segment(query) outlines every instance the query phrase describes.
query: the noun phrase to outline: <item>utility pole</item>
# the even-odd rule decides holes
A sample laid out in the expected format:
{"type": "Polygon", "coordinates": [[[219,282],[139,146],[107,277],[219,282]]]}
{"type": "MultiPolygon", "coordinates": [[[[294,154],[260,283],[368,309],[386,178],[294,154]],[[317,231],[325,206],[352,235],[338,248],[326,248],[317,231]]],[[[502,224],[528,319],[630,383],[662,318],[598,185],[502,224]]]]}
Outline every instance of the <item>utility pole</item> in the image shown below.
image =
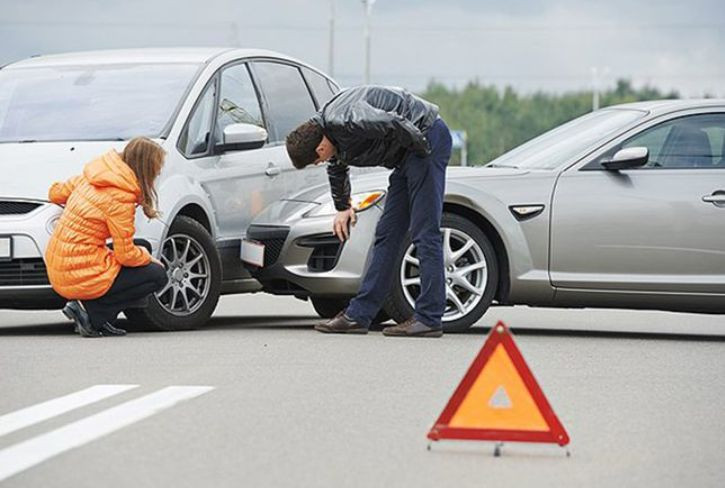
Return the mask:
{"type": "Polygon", "coordinates": [[[365,84],[370,84],[370,72],[371,30],[370,25],[371,21],[372,7],[376,0],[362,0],[365,10],[364,40],[365,42],[365,63],[364,80],[365,84]]]}
{"type": "Polygon", "coordinates": [[[329,31],[328,60],[328,74],[332,77],[334,77],[334,47],[335,25],[335,0],[330,0],[330,8],[329,31]]]}
{"type": "Polygon", "coordinates": [[[468,150],[467,146],[468,144],[467,137],[467,133],[466,131],[462,131],[462,144],[460,158],[461,156],[461,166],[465,167],[468,166],[468,150]]]}
{"type": "Polygon", "coordinates": [[[600,107],[600,82],[602,76],[607,76],[610,70],[609,67],[605,67],[601,70],[597,67],[591,67],[592,81],[592,111],[598,110],[600,107]]]}
{"type": "Polygon", "coordinates": [[[595,111],[599,109],[599,88],[598,71],[597,67],[591,67],[592,81],[592,111],[595,111]]]}

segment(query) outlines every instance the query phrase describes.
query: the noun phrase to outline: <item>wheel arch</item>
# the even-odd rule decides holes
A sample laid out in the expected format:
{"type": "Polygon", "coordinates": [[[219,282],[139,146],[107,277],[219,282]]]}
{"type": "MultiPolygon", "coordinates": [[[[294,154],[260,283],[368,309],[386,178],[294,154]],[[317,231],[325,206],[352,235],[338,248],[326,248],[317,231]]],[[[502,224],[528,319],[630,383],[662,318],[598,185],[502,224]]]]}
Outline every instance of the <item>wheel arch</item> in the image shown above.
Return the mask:
{"type": "Polygon", "coordinates": [[[157,224],[164,227],[162,231],[155,234],[160,237],[160,242],[165,239],[172,224],[179,216],[186,216],[196,221],[204,227],[215,241],[217,237],[217,228],[214,218],[214,209],[210,197],[205,191],[198,180],[188,175],[183,173],[170,162],[168,171],[171,172],[160,182],[158,190],[161,215],[161,219],[156,220],[157,224]]]}
{"type": "Polygon", "coordinates": [[[484,233],[491,241],[496,252],[497,263],[499,267],[499,278],[496,291],[494,297],[500,305],[508,302],[511,282],[508,251],[500,234],[491,222],[484,216],[477,211],[459,202],[452,202],[448,201],[444,203],[444,212],[454,214],[465,218],[481,229],[484,233]]]}
{"type": "Polygon", "coordinates": [[[198,222],[208,231],[210,235],[214,236],[213,228],[211,224],[211,220],[202,206],[196,203],[188,203],[181,207],[174,217],[174,219],[180,216],[186,216],[198,222]]]}

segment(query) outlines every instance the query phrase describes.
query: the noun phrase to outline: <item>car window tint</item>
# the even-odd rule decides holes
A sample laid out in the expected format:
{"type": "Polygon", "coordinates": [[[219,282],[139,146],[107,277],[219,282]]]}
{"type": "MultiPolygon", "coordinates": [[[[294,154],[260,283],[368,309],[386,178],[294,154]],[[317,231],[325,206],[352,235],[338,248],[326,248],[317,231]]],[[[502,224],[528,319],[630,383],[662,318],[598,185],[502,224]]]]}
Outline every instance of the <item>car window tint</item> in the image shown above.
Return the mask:
{"type": "Polygon", "coordinates": [[[204,154],[209,150],[210,133],[215,110],[214,100],[215,96],[215,83],[210,83],[200,97],[186,128],[179,141],[179,147],[183,154],[190,156],[204,154]]]}
{"type": "Polygon", "coordinates": [[[309,92],[298,68],[290,65],[268,62],[255,62],[254,67],[255,74],[265,95],[267,107],[267,114],[271,128],[270,141],[283,141],[289,132],[314,114],[316,110],[309,92]]]}
{"type": "Polygon", "coordinates": [[[327,78],[309,69],[303,68],[304,75],[312,89],[318,104],[318,109],[323,107],[335,94],[329,85],[327,78]]]}
{"type": "Polygon", "coordinates": [[[587,152],[608,138],[646,116],[647,112],[633,109],[601,109],[577,118],[553,129],[511,150],[490,162],[490,166],[508,167],[553,169],[569,162],[574,158],[587,152]]]}
{"type": "Polygon", "coordinates": [[[708,127],[704,129],[710,140],[712,148],[713,162],[714,165],[725,166],[725,124],[719,124],[718,126],[712,127],[708,127]]]}
{"type": "Polygon", "coordinates": [[[217,114],[216,135],[217,140],[221,140],[221,135],[226,126],[236,123],[245,123],[264,127],[259,101],[246,64],[238,64],[224,69],[221,74],[221,83],[217,114]]]}
{"type": "Polygon", "coordinates": [[[616,149],[632,147],[646,147],[649,151],[649,159],[646,166],[656,167],[662,159],[662,151],[666,140],[672,129],[672,125],[667,124],[655,127],[640,134],[630,139],[616,149]]]}
{"type": "Polygon", "coordinates": [[[669,121],[650,128],[624,142],[614,152],[620,148],[633,147],[647,147],[650,153],[649,160],[645,168],[720,168],[725,167],[725,162],[723,158],[723,147],[725,143],[725,114],[705,114],[684,117],[669,121]]]}

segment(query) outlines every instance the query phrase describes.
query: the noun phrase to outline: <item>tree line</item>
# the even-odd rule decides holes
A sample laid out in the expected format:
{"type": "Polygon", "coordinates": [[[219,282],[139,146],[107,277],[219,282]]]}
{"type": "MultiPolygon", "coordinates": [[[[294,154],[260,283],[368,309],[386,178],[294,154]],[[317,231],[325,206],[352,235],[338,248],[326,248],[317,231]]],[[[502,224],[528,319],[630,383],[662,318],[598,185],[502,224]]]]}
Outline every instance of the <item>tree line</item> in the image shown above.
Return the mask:
{"type": "MultiPolygon", "coordinates": [[[[586,91],[557,94],[538,92],[531,94],[520,94],[510,87],[502,89],[492,85],[483,85],[474,80],[461,89],[453,89],[432,81],[421,95],[439,106],[441,115],[452,130],[466,130],[468,139],[468,165],[484,164],[505,152],[546,131],[592,110],[592,91],[586,91]]],[[[615,87],[600,93],[600,107],[630,102],[650,100],[680,98],[676,91],[666,93],[652,87],[634,88],[629,80],[618,80],[615,87]]],[[[455,151],[450,164],[459,164],[459,152],[455,151]]]]}

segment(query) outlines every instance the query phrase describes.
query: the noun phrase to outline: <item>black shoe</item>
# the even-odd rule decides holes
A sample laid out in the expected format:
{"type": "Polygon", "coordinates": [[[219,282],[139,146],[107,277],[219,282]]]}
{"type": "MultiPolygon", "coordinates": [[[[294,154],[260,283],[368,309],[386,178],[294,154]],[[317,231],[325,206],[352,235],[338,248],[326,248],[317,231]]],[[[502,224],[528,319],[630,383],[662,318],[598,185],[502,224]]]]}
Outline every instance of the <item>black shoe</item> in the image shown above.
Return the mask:
{"type": "Polygon", "coordinates": [[[92,326],[87,312],[83,308],[81,304],[77,301],[69,301],[62,311],[67,318],[74,321],[76,326],[75,331],[84,337],[99,337],[100,333],[92,326]]]}
{"type": "Polygon", "coordinates": [[[103,336],[123,336],[127,334],[126,330],[118,328],[107,322],[98,328],[98,332],[103,336]]]}
{"type": "Polygon", "coordinates": [[[382,333],[386,336],[409,337],[441,337],[443,334],[442,328],[431,327],[426,325],[415,319],[411,318],[400,324],[384,328],[382,333]]]}
{"type": "Polygon", "coordinates": [[[321,322],[315,326],[315,330],[325,333],[337,333],[360,334],[367,334],[368,328],[346,317],[344,313],[340,312],[337,316],[325,322],[321,322]]]}

